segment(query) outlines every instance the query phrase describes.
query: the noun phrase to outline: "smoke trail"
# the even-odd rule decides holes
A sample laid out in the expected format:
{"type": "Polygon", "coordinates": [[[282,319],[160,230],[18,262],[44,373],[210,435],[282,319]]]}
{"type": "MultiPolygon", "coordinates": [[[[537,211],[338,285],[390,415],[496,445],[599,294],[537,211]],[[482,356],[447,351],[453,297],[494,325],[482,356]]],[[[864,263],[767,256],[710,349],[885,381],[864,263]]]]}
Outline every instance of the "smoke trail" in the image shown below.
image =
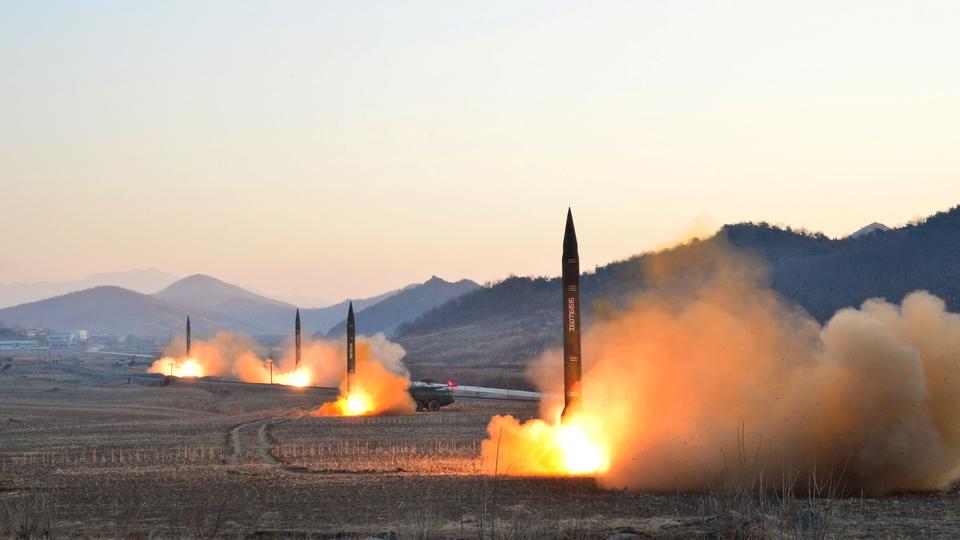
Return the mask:
{"type": "MultiPolygon", "coordinates": [[[[597,308],[602,318],[584,334],[584,411],[572,424],[607,459],[588,467],[605,487],[651,490],[706,490],[743,473],[744,461],[752,474],[781,489],[785,480],[798,479],[795,489],[802,492],[811,476],[831,477],[849,491],[881,494],[894,491],[944,489],[960,474],[960,316],[946,311],[943,301],[922,290],[908,295],[899,306],[877,299],[837,312],[823,328],[801,310],[783,303],[767,285],[763,265],[712,240],[654,257],[642,274],[649,288],[619,309],[597,308]]],[[[542,403],[543,422],[521,425],[511,417],[495,417],[488,428],[491,438],[482,446],[486,467],[495,461],[499,445],[499,470],[524,474],[572,474],[588,455],[581,449],[571,457],[560,437],[556,421],[563,403],[560,352],[550,351],[530,370],[538,385],[553,398],[542,403]]]]}

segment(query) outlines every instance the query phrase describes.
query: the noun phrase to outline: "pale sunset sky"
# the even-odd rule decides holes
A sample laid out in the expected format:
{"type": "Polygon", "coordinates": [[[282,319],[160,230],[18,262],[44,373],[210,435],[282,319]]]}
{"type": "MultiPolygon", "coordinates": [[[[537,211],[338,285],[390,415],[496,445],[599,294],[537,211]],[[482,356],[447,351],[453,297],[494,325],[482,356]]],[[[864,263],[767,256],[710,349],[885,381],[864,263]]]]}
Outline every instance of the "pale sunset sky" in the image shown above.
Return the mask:
{"type": "Polygon", "coordinates": [[[563,2],[555,1],[302,1],[4,1],[0,3],[0,282],[78,279],[90,273],[153,267],[182,276],[201,272],[273,295],[299,295],[331,301],[366,296],[429,278],[495,280],[509,275],[557,275],[566,207],[573,206],[584,269],[667,244],[695,224],[764,220],[841,236],[875,220],[894,226],[960,203],[960,1],[861,1],[836,2],[702,1],[563,2]]]}

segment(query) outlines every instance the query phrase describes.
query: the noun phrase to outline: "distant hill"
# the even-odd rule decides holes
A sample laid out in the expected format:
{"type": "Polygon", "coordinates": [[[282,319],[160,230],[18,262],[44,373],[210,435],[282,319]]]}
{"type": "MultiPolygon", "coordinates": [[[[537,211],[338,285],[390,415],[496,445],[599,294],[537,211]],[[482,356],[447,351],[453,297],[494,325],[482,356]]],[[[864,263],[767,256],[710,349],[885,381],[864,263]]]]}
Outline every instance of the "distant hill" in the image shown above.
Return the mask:
{"type": "MultiPolygon", "coordinates": [[[[449,301],[479,288],[479,284],[466,279],[452,283],[435,276],[424,283],[406,288],[397,294],[356,312],[357,328],[358,333],[368,335],[383,332],[389,336],[394,334],[399,325],[416,319],[428,311],[449,301]]],[[[345,314],[341,314],[342,321],[328,331],[328,335],[333,336],[344,334],[346,330],[345,314]]]]}
{"type": "Polygon", "coordinates": [[[155,292],[160,290],[177,280],[177,276],[155,269],[139,269],[123,272],[94,274],[80,280],[57,282],[41,282],[0,284],[0,308],[7,307],[39,300],[99,286],[116,286],[147,294],[155,292]]]}
{"type": "Polygon", "coordinates": [[[831,240],[822,235],[801,234],[760,224],[742,224],[727,226],[722,230],[734,245],[757,252],[765,258],[770,266],[773,288],[790,300],[803,307],[822,323],[839,308],[858,305],[867,298],[882,297],[897,303],[908,293],[918,289],[925,289],[944,299],[952,311],[960,311],[960,205],[903,227],[882,231],[859,237],[831,240]]]}
{"type": "MultiPolygon", "coordinates": [[[[584,320],[587,325],[594,316],[594,310],[612,308],[645,286],[644,268],[672,257],[684,257],[715,242],[727,242],[766,261],[772,287],[788,300],[802,306],[822,323],[839,308],[858,305],[869,297],[883,297],[897,302],[914,289],[925,289],[945,299],[951,311],[960,311],[960,206],[903,227],[884,231],[878,227],[869,234],[839,239],[762,224],[746,223],[724,226],[714,237],[662,252],[645,254],[605,266],[582,276],[584,320]]],[[[477,289],[435,309],[399,328],[397,340],[408,351],[407,360],[414,363],[457,365],[513,365],[525,363],[546,348],[561,345],[558,318],[561,294],[558,279],[512,277],[488,288],[477,289]]]]}
{"type": "Polygon", "coordinates": [[[183,314],[194,313],[204,314],[217,322],[218,327],[262,334],[279,334],[292,332],[295,306],[259,295],[207,275],[196,274],[178,281],[152,296],[171,305],[179,306],[183,314]]]}
{"type": "Polygon", "coordinates": [[[878,222],[875,222],[863,227],[852,233],[847,237],[855,239],[864,236],[879,232],[885,232],[891,230],[890,227],[878,222]]]}
{"type": "MultiPolygon", "coordinates": [[[[148,295],[113,286],[102,286],[0,310],[0,321],[25,327],[32,326],[67,329],[84,329],[121,335],[131,334],[144,335],[166,335],[182,331],[185,317],[183,309],[148,295]]],[[[217,324],[201,314],[192,314],[192,323],[200,330],[213,327],[217,324]]]]}

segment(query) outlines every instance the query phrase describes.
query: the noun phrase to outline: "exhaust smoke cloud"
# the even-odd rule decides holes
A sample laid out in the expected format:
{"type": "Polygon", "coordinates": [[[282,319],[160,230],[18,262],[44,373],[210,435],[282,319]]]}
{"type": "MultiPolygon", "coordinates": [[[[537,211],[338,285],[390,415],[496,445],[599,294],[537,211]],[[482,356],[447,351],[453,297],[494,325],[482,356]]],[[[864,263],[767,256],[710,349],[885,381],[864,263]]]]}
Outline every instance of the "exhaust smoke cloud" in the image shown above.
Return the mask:
{"type": "Polygon", "coordinates": [[[400,360],[404,354],[402,347],[385,339],[382,334],[377,334],[374,340],[358,339],[356,347],[356,368],[349,382],[343,377],[339,386],[340,392],[337,401],[326,403],[311,414],[321,416],[405,415],[415,413],[415,405],[413,399],[407,391],[410,385],[409,374],[400,360]]]}
{"type": "MultiPolygon", "coordinates": [[[[235,378],[252,383],[270,383],[272,370],[267,359],[258,354],[259,346],[248,336],[230,332],[220,332],[210,340],[194,340],[188,357],[181,341],[176,339],[168,348],[165,357],[155,361],[147,371],[154,373],[172,374],[179,377],[219,376],[235,378]]],[[[357,343],[357,372],[353,377],[351,392],[353,407],[347,409],[345,414],[413,414],[415,406],[407,391],[410,383],[408,374],[401,360],[406,353],[401,346],[386,339],[382,333],[370,337],[359,337],[357,343]]],[[[342,387],[346,381],[345,344],[341,341],[317,339],[303,343],[300,365],[297,367],[294,347],[288,347],[283,356],[273,359],[272,377],[273,383],[297,386],[317,386],[342,387]]],[[[316,414],[337,414],[335,409],[321,407],[316,414]]]]}
{"type": "Polygon", "coordinates": [[[584,334],[582,411],[560,426],[563,391],[560,351],[546,352],[531,369],[531,376],[548,396],[541,405],[542,419],[521,424],[511,417],[493,417],[482,449],[484,467],[490,472],[539,475],[593,474],[603,487],[648,490],[708,490],[742,473],[742,464],[771,488],[804,491],[810,478],[829,479],[851,493],[883,494],[895,491],[944,489],[960,475],[960,316],[947,311],[942,300],[922,290],[906,296],[900,305],[873,298],[857,308],[840,309],[823,327],[801,309],[786,304],[769,286],[761,263],[714,240],[688,245],[657,257],[642,271],[646,289],[622,308],[594,305],[595,321],[584,334]]]}

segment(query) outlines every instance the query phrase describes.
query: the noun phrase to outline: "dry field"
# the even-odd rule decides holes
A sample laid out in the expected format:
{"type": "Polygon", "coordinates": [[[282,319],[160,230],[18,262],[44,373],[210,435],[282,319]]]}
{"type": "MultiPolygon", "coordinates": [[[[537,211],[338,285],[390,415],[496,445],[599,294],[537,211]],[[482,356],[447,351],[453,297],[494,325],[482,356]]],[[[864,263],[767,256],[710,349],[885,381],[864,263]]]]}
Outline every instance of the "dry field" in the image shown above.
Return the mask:
{"type": "Polygon", "coordinates": [[[64,363],[40,365],[18,363],[0,373],[0,537],[23,535],[62,537],[159,537],[359,538],[395,534],[401,538],[606,538],[625,530],[644,537],[736,536],[743,537],[960,537],[960,493],[955,489],[945,493],[903,495],[876,499],[762,499],[735,489],[705,494],[653,494],[599,490],[591,479],[535,479],[491,478],[478,475],[480,446],[490,415],[507,413],[526,418],[537,413],[533,404],[463,400],[437,413],[377,418],[321,418],[303,413],[333,395],[330,391],[191,381],[164,387],[144,379],[118,377],[109,371],[109,362],[64,363]]]}

